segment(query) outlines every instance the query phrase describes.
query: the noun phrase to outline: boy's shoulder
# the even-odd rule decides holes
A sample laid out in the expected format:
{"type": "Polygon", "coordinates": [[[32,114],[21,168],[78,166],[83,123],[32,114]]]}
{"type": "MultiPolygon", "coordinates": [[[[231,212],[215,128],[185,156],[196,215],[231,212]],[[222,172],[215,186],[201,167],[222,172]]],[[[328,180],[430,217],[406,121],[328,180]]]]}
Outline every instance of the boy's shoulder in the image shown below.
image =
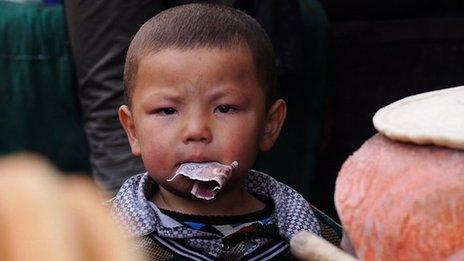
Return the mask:
{"type": "Polygon", "coordinates": [[[295,223],[296,229],[292,229],[293,219],[298,218],[300,215],[301,220],[310,220],[310,230],[307,225],[304,229],[319,235],[328,241],[337,246],[340,244],[343,230],[341,226],[326,214],[305,200],[303,196],[299,194],[296,190],[285,184],[278,181],[266,174],[261,172],[252,170],[251,173],[251,179],[246,183],[250,190],[252,187],[268,191],[265,192],[273,195],[273,200],[277,203],[276,206],[277,217],[281,214],[280,218],[290,232],[288,239],[302,228],[300,222],[295,223]]]}
{"type": "Polygon", "coordinates": [[[331,218],[323,212],[317,208],[315,206],[311,205],[312,210],[316,217],[319,223],[321,234],[323,238],[331,243],[336,246],[340,245],[343,233],[343,229],[341,225],[336,222],[331,218]]]}
{"type": "Polygon", "coordinates": [[[146,195],[156,186],[150,179],[146,172],[132,176],[125,181],[117,193],[116,196],[109,201],[110,206],[113,216],[119,221],[130,236],[134,237],[138,237],[146,235],[154,231],[156,223],[156,216],[151,209],[149,202],[146,198],[146,195]]]}

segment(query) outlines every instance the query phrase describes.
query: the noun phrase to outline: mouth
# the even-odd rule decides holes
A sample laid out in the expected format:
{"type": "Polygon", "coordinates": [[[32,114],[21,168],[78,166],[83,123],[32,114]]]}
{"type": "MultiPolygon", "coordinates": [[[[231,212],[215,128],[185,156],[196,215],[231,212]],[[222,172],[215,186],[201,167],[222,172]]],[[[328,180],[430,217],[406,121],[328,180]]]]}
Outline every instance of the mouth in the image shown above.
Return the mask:
{"type": "Polygon", "coordinates": [[[188,157],[184,160],[180,161],[175,165],[179,166],[186,163],[208,163],[215,162],[215,160],[213,160],[207,157],[201,156],[190,156],[192,157],[188,157]]]}
{"type": "Polygon", "coordinates": [[[185,161],[181,161],[175,165],[178,166],[179,166],[183,164],[190,163],[210,163],[215,161],[209,160],[186,160],[185,161]]]}
{"type": "Polygon", "coordinates": [[[191,191],[191,194],[201,199],[210,200],[214,198],[216,193],[219,191],[222,186],[216,181],[195,181],[191,191]]]}

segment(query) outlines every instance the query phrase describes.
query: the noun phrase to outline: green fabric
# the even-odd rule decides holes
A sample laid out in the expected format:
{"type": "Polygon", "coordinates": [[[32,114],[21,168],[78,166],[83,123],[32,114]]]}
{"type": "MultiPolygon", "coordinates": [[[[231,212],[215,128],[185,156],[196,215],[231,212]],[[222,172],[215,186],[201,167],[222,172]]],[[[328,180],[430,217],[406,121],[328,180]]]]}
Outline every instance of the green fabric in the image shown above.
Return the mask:
{"type": "Polygon", "coordinates": [[[61,6],[47,6],[32,3],[22,4],[0,1],[0,155],[20,151],[30,151],[39,153],[49,159],[60,168],[65,171],[89,172],[88,149],[84,133],[80,123],[72,80],[72,72],[66,41],[63,12],[61,6]]]}

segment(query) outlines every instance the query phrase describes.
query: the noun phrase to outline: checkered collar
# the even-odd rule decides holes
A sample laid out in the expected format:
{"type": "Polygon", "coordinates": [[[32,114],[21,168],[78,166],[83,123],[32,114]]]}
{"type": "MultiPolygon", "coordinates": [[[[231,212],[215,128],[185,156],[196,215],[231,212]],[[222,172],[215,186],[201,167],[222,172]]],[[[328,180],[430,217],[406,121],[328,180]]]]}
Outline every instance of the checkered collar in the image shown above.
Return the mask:
{"type": "MultiPolygon", "coordinates": [[[[146,197],[152,195],[157,189],[157,185],[146,172],[132,177],[125,181],[114,199],[112,209],[116,217],[122,221],[124,226],[132,236],[144,236],[156,231],[158,236],[170,238],[192,238],[211,237],[212,233],[194,230],[182,225],[176,221],[161,213],[146,197]]],[[[275,205],[275,211],[271,217],[272,221],[278,226],[282,237],[288,240],[296,233],[302,230],[310,231],[320,236],[320,228],[317,220],[306,200],[294,190],[288,186],[263,173],[257,171],[251,170],[248,175],[246,185],[249,192],[258,196],[272,199],[275,205]]]]}

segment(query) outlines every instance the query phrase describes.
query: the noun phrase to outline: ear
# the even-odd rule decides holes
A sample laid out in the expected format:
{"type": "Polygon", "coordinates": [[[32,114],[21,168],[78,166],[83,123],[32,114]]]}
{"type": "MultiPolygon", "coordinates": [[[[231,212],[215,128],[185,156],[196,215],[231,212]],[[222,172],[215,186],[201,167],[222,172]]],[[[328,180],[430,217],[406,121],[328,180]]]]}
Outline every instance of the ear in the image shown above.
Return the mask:
{"type": "Polygon", "coordinates": [[[267,113],[264,131],[263,135],[261,138],[259,146],[262,151],[266,151],[272,148],[273,145],[279,136],[282,127],[286,117],[287,110],[285,100],[279,99],[271,106],[267,113]]]}
{"type": "Polygon", "coordinates": [[[131,112],[128,106],[124,105],[122,105],[119,109],[118,111],[119,119],[126,133],[131,147],[132,153],[136,156],[140,156],[140,145],[138,141],[133,117],[131,112]]]}

